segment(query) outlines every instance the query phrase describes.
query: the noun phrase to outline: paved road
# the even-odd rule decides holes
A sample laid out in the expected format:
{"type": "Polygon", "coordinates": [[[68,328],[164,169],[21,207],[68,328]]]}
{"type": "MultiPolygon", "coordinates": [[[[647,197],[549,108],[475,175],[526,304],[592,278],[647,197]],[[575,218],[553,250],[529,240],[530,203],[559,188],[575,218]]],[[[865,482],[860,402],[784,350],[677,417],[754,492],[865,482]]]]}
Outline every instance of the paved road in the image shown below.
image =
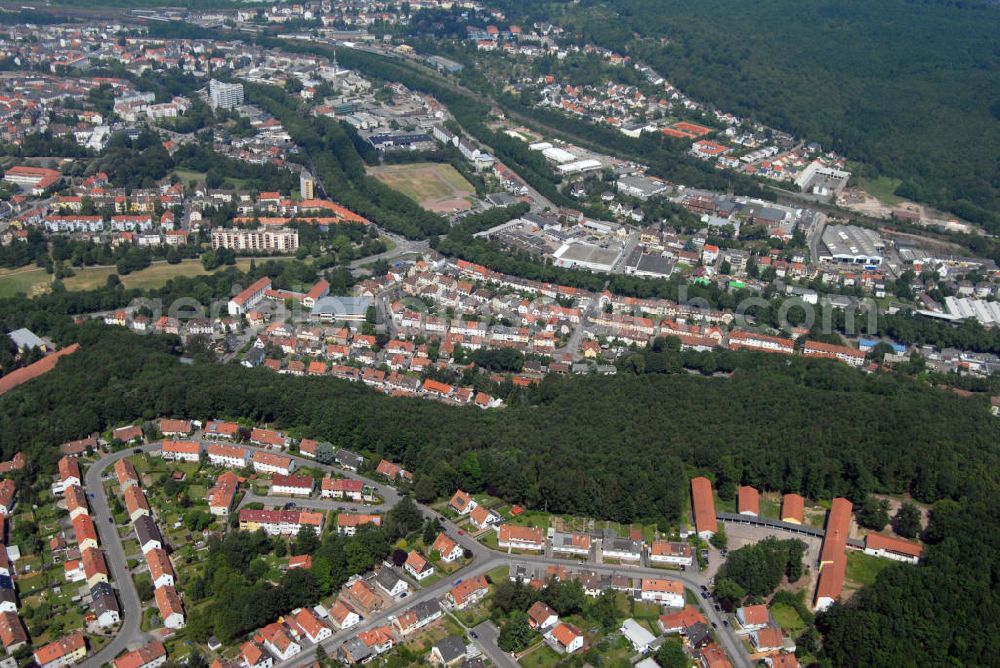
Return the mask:
{"type": "MultiPolygon", "coordinates": [[[[98,666],[109,662],[128,648],[143,644],[149,640],[140,628],[141,616],[141,604],[127,565],[127,558],[103,488],[102,479],[114,462],[133,453],[132,449],[126,449],[103,457],[87,469],[84,478],[84,486],[88,496],[95,523],[113,581],[117,586],[121,606],[122,626],[111,642],[87,660],[87,664],[98,666]]],[[[144,446],[147,451],[160,446],[144,446]]]]}
{"type": "MultiPolygon", "coordinates": [[[[549,564],[589,569],[601,573],[619,573],[635,576],[669,577],[683,581],[691,590],[698,591],[707,582],[703,576],[693,572],[666,571],[639,566],[584,564],[532,555],[511,555],[486,547],[434,510],[421,505],[420,509],[425,517],[439,519],[446,534],[473,554],[471,564],[430,586],[394,603],[355,627],[336,633],[322,644],[329,655],[334,655],[340,644],[357,633],[391,622],[395,615],[419,602],[441,598],[457,580],[484,574],[498,567],[518,562],[549,564]]],[[[100,665],[110,661],[125,650],[149,641],[139,629],[141,606],[127,567],[125,552],[116,527],[112,530],[108,522],[111,512],[100,480],[116,460],[133,455],[135,448],[129,448],[103,457],[87,469],[84,483],[89,494],[92,510],[113,578],[119,588],[122,605],[123,624],[115,639],[87,661],[88,665],[100,665]]],[[[296,455],[290,455],[296,463],[364,481],[375,489],[384,502],[376,507],[322,499],[260,496],[248,492],[243,502],[278,504],[293,502],[305,507],[328,509],[343,507],[385,510],[397,504],[402,497],[395,488],[348,471],[296,455]]],[[[718,637],[737,667],[750,668],[751,664],[740,642],[732,631],[723,626],[721,614],[699,599],[706,617],[717,625],[718,637]]],[[[499,666],[513,668],[517,665],[495,645],[495,637],[489,626],[480,631],[481,626],[476,628],[478,646],[499,666]]],[[[315,655],[315,646],[309,646],[293,659],[275,664],[275,668],[288,668],[301,665],[315,655]]],[[[160,450],[161,444],[156,442],[139,447],[144,453],[160,450]]],[[[250,451],[264,451],[268,449],[245,445],[250,451]]]]}
{"type": "Polygon", "coordinates": [[[499,630],[492,621],[488,620],[477,626],[473,629],[477,636],[475,640],[476,644],[483,652],[492,661],[495,666],[502,668],[520,668],[520,666],[510,655],[499,648],[497,642],[499,634],[499,630]]]}
{"type": "Polygon", "coordinates": [[[294,503],[300,508],[306,508],[326,511],[330,511],[342,509],[349,512],[383,513],[391,509],[391,505],[387,503],[377,504],[368,504],[349,502],[343,500],[296,496],[258,495],[249,490],[239,504],[240,509],[248,503],[260,503],[268,505],[283,505],[289,503],[294,503]]]}

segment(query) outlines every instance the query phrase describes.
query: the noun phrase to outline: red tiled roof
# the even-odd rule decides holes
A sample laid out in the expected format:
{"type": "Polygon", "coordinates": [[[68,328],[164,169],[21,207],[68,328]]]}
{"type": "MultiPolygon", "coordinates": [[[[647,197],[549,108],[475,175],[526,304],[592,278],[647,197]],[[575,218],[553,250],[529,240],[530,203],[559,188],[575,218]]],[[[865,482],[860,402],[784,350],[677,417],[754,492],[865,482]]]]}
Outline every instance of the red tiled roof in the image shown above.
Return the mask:
{"type": "Polygon", "coordinates": [[[714,500],[711,482],[706,477],[696,477],[691,480],[691,486],[696,529],[700,533],[706,531],[715,532],[717,528],[714,500]]]}
{"type": "Polygon", "coordinates": [[[60,358],[75,352],[79,349],[79,344],[75,343],[63,349],[25,367],[20,368],[0,377],[0,396],[14,388],[54,369],[60,358]]]}

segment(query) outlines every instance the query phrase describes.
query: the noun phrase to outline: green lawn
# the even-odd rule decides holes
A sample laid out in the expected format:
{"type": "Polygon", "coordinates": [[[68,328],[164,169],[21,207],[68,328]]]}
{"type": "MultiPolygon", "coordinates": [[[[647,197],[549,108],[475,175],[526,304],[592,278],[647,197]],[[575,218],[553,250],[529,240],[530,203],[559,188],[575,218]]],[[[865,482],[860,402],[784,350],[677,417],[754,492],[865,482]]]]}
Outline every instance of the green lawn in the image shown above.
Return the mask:
{"type": "Polygon", "coordinates": [[[872,556],[856,551],[848,551],[847,556],[846,579],[860,586],[867,586],[873,584],[879,572],[892,565],[893,561],[872,556]]]}
{"type": "Polygon", "coordinates": [[[549,668],[559,662],[560,656],[548,646],[543,644],[536,649],[519,660],[520,665],[526,668],[549,668]]]}
{"type": "Polygon", "coordinates": [[[901,184],[901,180],[885,176],[881,176],[874,179],[860,178],[858,182],[860,188],[888,205],[896,205],[904,200],[895,194],[896,188],[901,184]]]}
{"type": "Polygon", "coordinates": [[[13,296],[22,292],[32,296],[46,292],[51,281],[51,275],[42,269],[32,265],[16,269],[0,269],[0,297],[4,298],[13,296]]]}
{"type": "MultiPolygon", "coordinates": [[[[169,175],[177,175],[186,187],[191,181],[204,182],[206,176],[206,172],[200,172],[184,169],[175,169],[169,175]]],[[[226,176],[224,179],[225,183],[231,184],[235,189],[242,189],[250,180],[226,176]]]]}
{"type": "Polygon", "coordinates": [[[760,508],[761,516],[766,517],[780,519],[780,502],[763,498],[760,499],[760,508]]]}
{"type": "Polygon", "coordinates": [[[805,624],[795,609],[783,603],[777,603],[770,608],[771,614],[787,635],[796,635],[805,628],[805,624]]]}
{"type": "MultiPolygon", "coordinates": [[[[148,268],[119,277],[126,288],[148,289],[161,287],[173,278],[180,276],[201,276],[209,274],[204,268],[199,259],[189,259],[177,264],[156,262],[148,268]]],[[[32,266],[13,270],[0,269],[0,298],[12,296],[20,291],[32,296],[48,292],[52,277],[43,269],[32,266]]],[[[89,290],[105,286],[108,276],[117,272],[115,267],[71,267],[75,275],[62,280],[67,290],[89,290]]],[[[237,260],[236,266],[245,271],[249,266],[252,258],[241,258],[237,260]]],[[[279,257],[270,259],[280,260],[289,258],[279,257]]]]}

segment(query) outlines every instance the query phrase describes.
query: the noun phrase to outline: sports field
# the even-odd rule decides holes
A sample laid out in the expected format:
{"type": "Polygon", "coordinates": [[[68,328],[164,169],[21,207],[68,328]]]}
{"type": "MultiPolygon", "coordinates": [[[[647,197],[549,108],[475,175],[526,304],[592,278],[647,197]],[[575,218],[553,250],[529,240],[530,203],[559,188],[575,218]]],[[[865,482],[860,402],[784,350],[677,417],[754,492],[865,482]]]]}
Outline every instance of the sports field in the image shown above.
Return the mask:
{"type": "MultiPolygon", "coordinates": [[[[120,277],[125,287],[145,289],[161,287],[171,279],[180,276],[199,276],[211,273],[204,270],[200,260],[192,259],[174,265],[164,262],[157,262],[145,269],[120,277]]],[[[43,269],[32,266],[14,270],[0,269],[0,298],[12,296],[19,292],[34,296],[48,292],[53,278],[43,269]]],[[[66,278],[63,282],[67,290],[88,290],[101,287],[106,284],[107,277],[116,271],[113,267],[94,267],[80,268],[72,267],[76,275],[66,278]]],[[[237,267],[245,271],[251,262],[251,258],[238,258],[237,267]]],[[[257,258],[259,262],[268,259],[275,259],[279,260],[284,258],[257,258]]]]}
{"type": "Polygon", "coordinates": [[[371,168],[370,173],[388,186],[406,195],[428,210],[443,213],[471,209],[470,199],[475,193],[475,189],[452,165],[439,163],[412,163],[414,164],[388,165],[371,168]]]}

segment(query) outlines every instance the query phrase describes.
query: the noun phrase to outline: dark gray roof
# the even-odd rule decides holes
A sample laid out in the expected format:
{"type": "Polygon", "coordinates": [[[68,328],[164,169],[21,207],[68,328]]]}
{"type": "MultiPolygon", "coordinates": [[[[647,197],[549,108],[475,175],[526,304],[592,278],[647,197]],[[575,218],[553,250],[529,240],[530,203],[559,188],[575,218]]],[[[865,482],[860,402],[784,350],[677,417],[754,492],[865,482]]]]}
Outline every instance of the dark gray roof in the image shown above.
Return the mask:
{"type": "Polygon", "coordinates": [[[377,584],[390,592],[400,580],[401,578],[391,569],[387,567],[380,568],[380,570],[375,579],[377,584]]]}
{"type": "Polygon", "coordinates": [[[431,617],[441,612],[440,605],[436,599],[430,599],[432,600],[422,601],[409,608],[408,612],[412,612],[417,616],[418,620],[422,621],[431,617]]]}
{"type": "Polygon", "coordinates": [[[103,613],[109,611],[120,613],[120,608],[113,589],[108,583],[101,582],[91,588],[92,606],[93,611],[99,616],[103,613]]]}
{"type": "Polygon", "coordinates": [[[357,454],[345,449],[339,449],[336,454],[336,461],[343,466],[349,466],[354,468],[358,468],[363,464],[364,458],[357,454]]]}
{"type": "Polygon", "coordinates": [[[151,541],[156,541],[162,543],[162,537],[158,528],[154,520],[150,516],[143,515],[136,519],[134,523],[134,528],[140,547],[145,545],[151,541]]]}
{"type": "Polygon", "coordinates": [[[349,654],[353,661],[360,663],[374,654],[374,650],[370,648],[356,636],[345,641],[341,648],[341,652],[345,654],[349,654]]]}
{"type": "Polygon", "coordinates": [[[459,659],[466,655],[466,646],[464,640],[458,636],[450,636],[437,643],[434,647],[437,649],[445,663],[450,663],[459,659]]]}

